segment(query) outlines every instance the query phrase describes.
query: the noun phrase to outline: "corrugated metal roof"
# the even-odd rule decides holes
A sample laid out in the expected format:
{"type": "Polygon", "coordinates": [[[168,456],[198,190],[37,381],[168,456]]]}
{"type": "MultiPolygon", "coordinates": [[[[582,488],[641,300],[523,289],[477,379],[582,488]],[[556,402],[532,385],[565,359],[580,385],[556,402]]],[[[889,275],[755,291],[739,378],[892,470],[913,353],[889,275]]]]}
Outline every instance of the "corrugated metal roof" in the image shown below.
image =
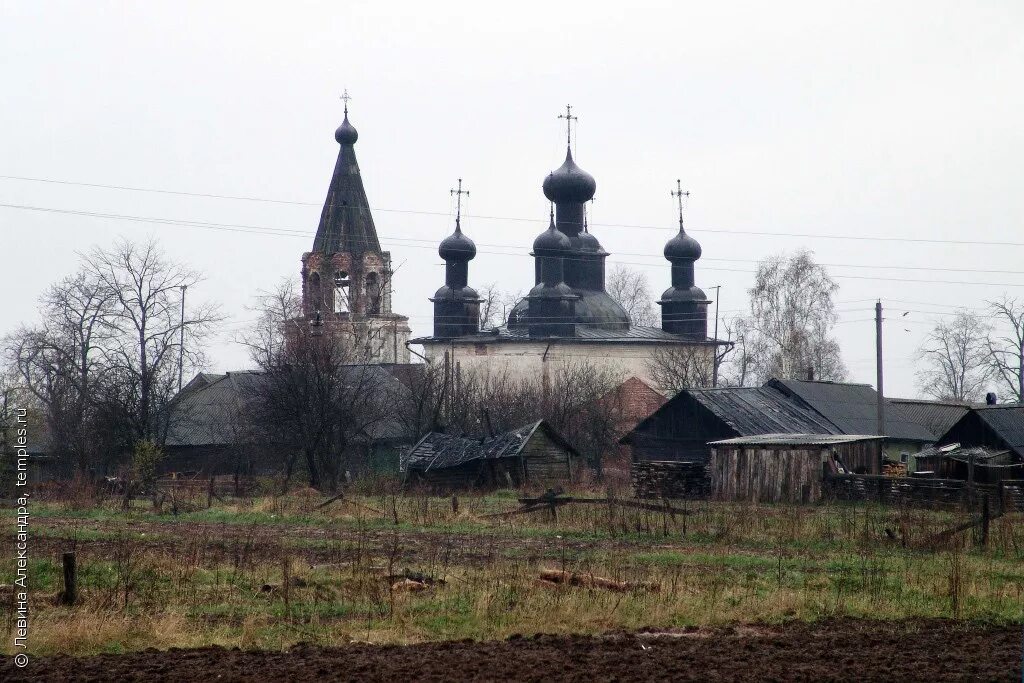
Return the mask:
{"type": "Polygon", "coordinates": [[[889,406],[896,405],[907,420],[915,423],[927,429],[938,439],[966,414],[974,404],[946,401],[933,401],[927,400],[894,398],[886,400],[889,406]]]}
{"type": "Polygon", "coordinates": [[[741,435],[752,435],[784,433],[838,434],[842,431],[825,418],[774,389],[766,387],[737,387],[730,388],[686,390],[694,399],[721,419],[741,435]]]}
{"type": "MultiPolygon", "coordinates": [[[[862,434],[875,432],[877,428],[877,394],[871,386],[864,384],[854,384],[822,381],[788,380],[772,379],[764,386],[770,386],[799,399],[833,423],[844,434],[862,434]]],[[[887,404],[885,426],[886,436],[891,439],[922,442],[933,442],[937,437],[928,429],[912,420],[908,419],[899,405],[887,404]]]]}
{"type": "Polygon", "coordinates": [[[869,441],[876,441],[885,438],[877,435],[849,435],[827,434],[766,434],[762,435],[738,437],[713,442],[709,445],[801,445],[822,446],[869,441]]]}

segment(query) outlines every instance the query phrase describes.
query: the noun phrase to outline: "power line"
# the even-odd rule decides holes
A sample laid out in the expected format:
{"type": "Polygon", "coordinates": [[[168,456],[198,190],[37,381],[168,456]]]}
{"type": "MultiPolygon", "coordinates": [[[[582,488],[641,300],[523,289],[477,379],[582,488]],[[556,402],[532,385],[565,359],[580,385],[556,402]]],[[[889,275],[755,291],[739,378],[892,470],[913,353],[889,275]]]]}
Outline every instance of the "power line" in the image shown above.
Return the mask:
{"type": "MultiPolygon", "coordinates": [[[[236,224],[136,216],[79,210],[0,203],[0,208],[51,213],[166,225],[177,225],[205,229],[277,236],[306,237],[313,233],[307,230],[236,224]]],[[[935,284],[975,285],[1005,287],[1024,287],[1024,283],[1010,283],[902,278],[833,274],[833,278],[912,283],[935,284]]],[[[720,272],[753,273],[757,271],[745,269],[702,267],[705,271],[720,272]]],[[[529,257],[529,254],[518,252],[512,253],[481,250],[477,253],[483,253],[506,256],[529,257]]],[[[650,267],[656,263],[611,260],[612,263],[650,267]]],[[[427,242],[427,240],[416,238],[389,237],[392,240],[400,243],[411,242],[427,242]]],[[[411,248],[436,249],[432,244],[402,244],[411,248]]],[[[874,266],[862,266],[850,264],[848,267],[872,268],[874,266]]],[[[577,257],[568,257],[577,260],[587,260],[577,257]]],[[[994,273],[1015,271],[991,271],[994,273]]],[[[978,270],[969,272],[990,272],[978,270]]]]}
{"type": "MultiPolygon", "coordinates": [[[[1024,247],[1024,242],[973,240],[956,240],[928,238],[852,235],[834,235],[810,233],[757,231],[728,229],[698,228],[701,232],[775,237],[797,237],[814,239],[951,244],[975,246],[1005,246],[1024,247]]],[[[10,175],[0,175],[1,179],[75,186],[182,196],[306,206],[322,206],[322,202],[313,202],[267,198],[239,195],[230,195],[93,183],[10,175]]],[[[670,231],[676,229],[670,226],[614,223],[591,223],[591,227],[605,227],[670,231]]],[[[544,219],[533,218],[467,214],[467,218],[538,223],[543,225],[544,219]]],[[[441,216],[450,216],[450,213],[444,212],[406,209],[374,208],[373,211],[396,213],[441,216]]]]}

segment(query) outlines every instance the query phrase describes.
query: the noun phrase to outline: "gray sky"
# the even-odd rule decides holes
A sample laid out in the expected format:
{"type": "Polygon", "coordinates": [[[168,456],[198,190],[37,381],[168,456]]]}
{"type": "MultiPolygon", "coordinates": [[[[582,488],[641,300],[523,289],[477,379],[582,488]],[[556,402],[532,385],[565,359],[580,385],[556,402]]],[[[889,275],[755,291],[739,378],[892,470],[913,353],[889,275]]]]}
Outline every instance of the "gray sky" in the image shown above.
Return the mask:
{"type": "Polygon", "coordinates": [[[308,2],[279,4],[211,2],[0,2],[0,175],[308,202],[284,204],[201,198],[0,179],[0,204],[294,230],[299,234],[271,235],[0,208],[3,248],[1,334],[34,317],[36,299],[46,286],[76,268],[76,252],[123,237],[157,236],[168,253],[207,273],[205,283],[188,294],[220,301],[231,318],[211,352],[213,370],[245,367],[245,354],[230,338],[254,316],[245,309],[255,292],[299,271],[299,256],[310,247],[337,150],[332,133],[341,120],[341,90],[352,93],[351,120],[361,133],[356,149],[381,240],[396,263],[395,310],[410,316],[414,334],[430,330],[429,295],[444,279],[435,243],[451,230],[449,189],[460,176],[471,191],[464,227],[481,249],[470,269],[470,283],[517,290],[533,284],[528,247],[546,222],[547,206],[539,185],[564,155],[564,128],[556,116],[569,101],[580,116],[576,158],[599,182],[591,230],[616,260],[642,265],[657,294],[668,285],[669,269],[660,250],[676,228],[671,190],[677,177],[691,192],[687,227],[705,248],[696,275],[704,289],[720,283],[723,315],[744,307],[755,261],[772,253],[810,247],[840,283],[838,335],[852,379],[874,383],[873,300],[881,296],[891,314],[886,327],[887,394],[914,395],[914,353],[929,325],[956,306],[978,307],[1006,291],[1024,297],[1024,247],[826,239],[841,236],[1024,242],[1021,179],[1024,60],[1024,5],[1015,2],[537,3],[308,2]],[[745,231],[813,236],[748,235],[745,231]]]}

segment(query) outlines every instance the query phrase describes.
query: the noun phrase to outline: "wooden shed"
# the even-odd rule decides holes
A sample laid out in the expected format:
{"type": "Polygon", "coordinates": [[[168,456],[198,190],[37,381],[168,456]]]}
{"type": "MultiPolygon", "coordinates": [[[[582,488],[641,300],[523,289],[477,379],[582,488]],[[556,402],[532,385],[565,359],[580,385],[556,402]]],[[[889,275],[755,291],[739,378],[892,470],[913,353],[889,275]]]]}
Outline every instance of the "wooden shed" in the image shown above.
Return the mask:
{"type": "Polygon", "coordinates": [[[735,501],[807,503],[821,500],[824,472],[879,474],[882,437],[861,435],[788,434],[767,434],[753,437],[741,437],[712,442],[712,455],[709,465],[712,496],[717,499],[735,501]]]}
{"type": "Polygon", "coordinates": [[[551,485],[570,481],[573,477],[579,454],[566,440],[545,422],[541,420],[493,437],[475,438],[432,432],[425,436],[411,448],[403,464],[409,482],[427,485],[436,489],[520,487],[525,484],[551,485]]]}

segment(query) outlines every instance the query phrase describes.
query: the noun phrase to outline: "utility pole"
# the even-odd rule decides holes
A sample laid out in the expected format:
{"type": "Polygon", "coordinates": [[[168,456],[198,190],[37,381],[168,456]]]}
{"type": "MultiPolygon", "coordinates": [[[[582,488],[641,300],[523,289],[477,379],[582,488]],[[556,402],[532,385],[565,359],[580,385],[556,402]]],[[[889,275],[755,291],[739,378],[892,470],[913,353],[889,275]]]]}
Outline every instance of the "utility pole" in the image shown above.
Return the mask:
{"type": "Polygon", "coordinates": [[[877,376],[876,381],[877,387],[877,431],[878,435],[885,435],[885,404],[883,384],[883,362],[882,329],[882,304],[880,299],[876,302],[875,309],[876,335],[876,366],[877,376]]]}
{"type": "Polygon", "coordinates": [[[721,285],[717,285],[711,288],[716,289],[715,304],[714,339],[715,340],[714,351],[712,387],[717,387],[718,381],[720,355],[719,354],[718,333],[719,311],[719,302],[721,285]]]}
{"type": "Polygon", "coordinates": [[[184,319],[185,311],[185,296],[187,288],[186,284],[180,285],[181,293],[181,312],[180,329],[179,352],[179,374],[179,385],[178,389],[180,394],[183,384],[183,362],[184,340],[184,335],[185,323],[184,319]]]}

